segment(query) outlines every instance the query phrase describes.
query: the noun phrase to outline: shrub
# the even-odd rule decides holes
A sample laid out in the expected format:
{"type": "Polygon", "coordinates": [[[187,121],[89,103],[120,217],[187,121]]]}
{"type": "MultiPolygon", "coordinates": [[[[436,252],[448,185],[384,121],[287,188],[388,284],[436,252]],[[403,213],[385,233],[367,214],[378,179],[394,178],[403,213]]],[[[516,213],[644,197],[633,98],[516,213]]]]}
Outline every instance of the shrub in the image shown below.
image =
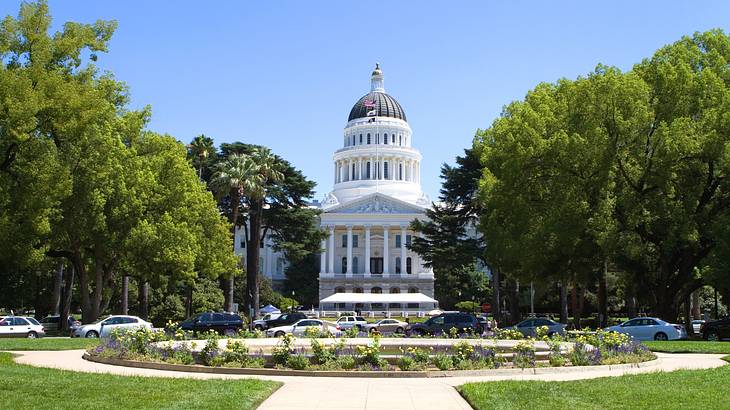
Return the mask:
{"type": "Polygon", "coordinates": [[[350,338],[355,338],[359,336],[360,332],[359,328],[357,326],[353,326],[353,327],[346,329],[344,333],[343,332],[343,337],[350,338]]]}
{"type": "Polygon", "coordinates": [[[527,339],[519,342],[514,346],[513,351],[514,349],[513,363],[515,367],[519,367],[523,369],[527,367],[535,367],[535,348],[532,339],[527,339]]]}
{"type": "Polygon", "coordinates": [[[565,358],[562,354],[561,345],[562,347],[562,339],[559,335],[555,335],[546,341],[549,347],[549,361],[551,366],[556,367],[562,367],[565,363],[565,358]]]}
{"type": "Polygon", "coordinates": [[[569,357],[572,365],[575,366],[585,366],[590,365],[590,361],[588,355],[588,351],[583,343],[579,342],[575,342],[572,350],[569,357]]]}
{"type": "Polygon", "coordinates": [[[292,349],[294,342],[297,339],[291,334],[286,334],[281,337],[278,343],[272,350],[272,357],[275,364],[284,365],[286,364],[293,351],[292,349]]]}
{"type": "Polygon", "coordinates": [[[380,357],[380,335],[376,334],[371,336],[371,344],[368,346],[357,346],[358,360],[360,364],[369,364],[373,366],[379,367],[383,367],[386,363],[380,357]]]}
{"type": "Polygon", "coordinates": [[[356,366],[356,361],[354,357],[350,356],[339,356],[336,361],[339,367],[344,370],[351,370],[355,368],[356,366]]]}
{"type": "Polygon", "coordinates": [[[536,337],[539,339],[546,340],[548,336],[549,328],[548,326],[538,326],[536,330],[536,337]]]}
{"type": "Polygon", "coordinates": [[[416,369],[417,365],[413,357],[408,355],[402,355],[404,356],[400,356],[397,363],[400,370],[405,371],[411,371],[416,369]]]}
{"type": "Polygon", "coordinates": [[[309,367],[310,363],[309,358],[302,354],[295,354],[289,356],[286,361],[286,366],[296,370],[303,370],[309,367]]]}
{"type": "Polygon", "coordinates": [[[200,352],[200,359],[203,364],[210,366],[219,366],[223,363],[223,359],[220,355],[219,343],[220,337],[216,332],[212,330],[205,334],[206,344],[200,352]]]}
{"type": "Polygon", "coordinates": [[[513,329],[498,329],[496,333],[497,333],[497,338],[503,340],[520,340],[524,338],[523,334],[517,330],[513,329]]]}
{"type": "Polygon", "coordinates": [[[451,369],[453,365],[453,361],[451,357],[444,353],[437,353],[432,359],[432,364],[440,370],[447,370],[451,369]]]}

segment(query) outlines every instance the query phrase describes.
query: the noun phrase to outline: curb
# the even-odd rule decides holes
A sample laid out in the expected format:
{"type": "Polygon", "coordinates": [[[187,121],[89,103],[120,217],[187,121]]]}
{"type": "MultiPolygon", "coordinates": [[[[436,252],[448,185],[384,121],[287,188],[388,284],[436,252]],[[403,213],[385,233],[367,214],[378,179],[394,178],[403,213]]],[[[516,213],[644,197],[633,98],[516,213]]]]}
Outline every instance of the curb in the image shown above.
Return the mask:
{"type": "Polygon", "coordinates": [[[561,367],[518,369],[459,370],[443,371],[436,370],[418,371],[342,371],[298,370],[261,368],[237,368],[213,367],[198,365],[187,365],[139,361],[111,358],[100,358],[84,353],[82,358],[88,361],[102,364],[167,371],[235,375],[285,376],[328,377],[353,378],[436,378],[474,376],[531,375],[558,373],[588,372],[604,370],[612,370],[654,367],[661,364],[660,358],[645,362],[626,364],[590,366],[561,367]]]}

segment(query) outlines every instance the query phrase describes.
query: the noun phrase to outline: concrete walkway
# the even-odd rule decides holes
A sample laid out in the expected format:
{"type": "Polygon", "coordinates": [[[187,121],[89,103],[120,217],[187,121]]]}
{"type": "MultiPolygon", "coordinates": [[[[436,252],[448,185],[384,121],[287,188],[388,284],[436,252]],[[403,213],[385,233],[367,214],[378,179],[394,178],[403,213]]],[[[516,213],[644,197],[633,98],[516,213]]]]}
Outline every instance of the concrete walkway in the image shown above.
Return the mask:
{"type": "Polygon", "coordinates": [[[256,378],[280,381],[285,384],[261,405],[259,409],[388,409],[471,409],[453,387],[468,382],[506,380],[550,380],[555,381],[584,379],[661,371],[671,371],[681,369],[697,369],[718,367],[728,364],[719,358],[725,355],[700,354],[674,354],[656,353],[660,358],[656,365],[639,368],[609,370],[605,368],[576,371],[559,370],[538,374],[529,374],[421,379],[340,378],[277,376],[223,375],[166,371],[115,366],[89,362],[82,359],[83,350],[65,351],[40,351],[16,352],[16,362],[33,366],[55,368],[76,371],[159,377],[182,377],[206,379],[217,378],[235,379],[246,378],[256,378]]]}

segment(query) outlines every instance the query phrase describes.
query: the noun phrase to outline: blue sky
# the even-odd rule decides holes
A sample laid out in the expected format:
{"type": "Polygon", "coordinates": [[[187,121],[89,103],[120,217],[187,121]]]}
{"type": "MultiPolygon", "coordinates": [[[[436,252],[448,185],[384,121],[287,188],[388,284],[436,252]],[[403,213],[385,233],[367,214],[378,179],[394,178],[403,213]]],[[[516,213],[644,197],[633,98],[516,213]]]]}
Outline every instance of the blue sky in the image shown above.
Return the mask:
{"type": "MultiPolygon", "coordinates": [[[[718,27],[730,32],[730,2],[613,1],[609,2],[548,1],[462,2],[404,1],[391,2],[315,1],[208,2],[200,1],[49,1],[56,29],[65,21],[92,22],[98,19],[115,19],[120,23],[107,55],[101,55],[99,65],[130,85],[134,108],[150,104],[154,114],[149,128],[187,142],[200,133],[213,137],[217,144],[236,140],[269,146],[318,183],[317,199],[333,187],[332,153],[342,145],[342,131],[352,105],[369,90],[369,75],[376,61],[384,70],[386,91],[400,100],[413,130],[413,145],[423,153],[422,182],[425,192],[435,199],[440,185],[439,168],[470,145],[476,129],[489,127],[506,103],[521,98],[539,82],[575,77],[591,71],[598,62],[627,69],[660,47],[691,33],[718,27]]],[[[16,15],[20,1],[4,0],[0,5],[0,15],[16,15]]]]}

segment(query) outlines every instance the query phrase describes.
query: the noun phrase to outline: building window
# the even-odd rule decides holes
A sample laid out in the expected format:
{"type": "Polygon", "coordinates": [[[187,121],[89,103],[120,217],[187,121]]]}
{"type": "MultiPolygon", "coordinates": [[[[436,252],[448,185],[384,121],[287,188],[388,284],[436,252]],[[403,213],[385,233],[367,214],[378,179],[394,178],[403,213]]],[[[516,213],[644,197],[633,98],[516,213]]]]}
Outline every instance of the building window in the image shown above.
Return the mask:
{"type": "Polygon", "coordinates": [[[371,135],[369,132],[367,135],[367,144],[371,144],[371,135]]]}
{"type": "Polygon", "coordinates": [[[347,247],[347,234],[343,234],[342,237],[342,247],[345,248],[347,247]]]}
{"type": "Polygon", "coordinates": [[[410,287],[408,291],[408,293],[419,293],[419,289],[416,287],[410,287]]]}
{"type": "Polygon", "coordinates": [[[412,259],[411,257],[407,257],[406,260],[406,270],[407,274],[411,274],[412,272],[412,259]]]}
{"type": "Polygon", "coordinates": [[[353,257],[352,265],[353,263],[352,269],[353,273],[359,273],[358,266],[358,257],[353,257]]]}
{"type": "Polygon", "coordinates": [[[245,236],[243,235],[241,235],[240,240],[240,248],[245,248],[245,241],[246,243],[245,236]]]}
{"type": "Polygon", "coordinates": [[[371,289],[371,293],[376,294],[380,294],[382,293],[382,289],[379,287],[374,287],[371,289]]]}
{"type": "Polygon", "coordinates": [[[399,140],[398,138],[399,142],[400,147],[401,146],[403,145],[402,142],[402,135],[399,135],[399,140]]]}
{"type": "Polygon", "coordinates": [[[396,235],[395,236],[395,247],[397,248],[401,248],[402,245],[401,240],[401,236],[402,235],[398,234],[396,235]]]}
{"type": "Polygon", "coordinates": [[[406,235],[406,244],[407,246],[411,246],[411,239],[412,239],[411,235],[406,235]]]}
{"type": "Polygon", "coordinates": [[[391,140],[392,144],[395,144],[395,135],[393,135],[395,134],[391,135],[391,140]]]}
{"type": "Polygon", "coordinates": [[[359,144],[362,145],[363,141],[363,135],[361,134],[359,134],[359,144]]]}
{"type": "Polygon", "coordinates": [[[384,144],[388,144],[388,135],[386,132],[384,135],[384,144]]]}
{"type": "Polygon", "coordinates": [[[384,162],[384,179],[388,179],[389,172],[388,171],[388,167],[389,163],[388,162],[384,162]]]}
{"type": "Polygon", "coordinates": [[[356,163],[355,165],[353,162],[352,167],[351,179],[353,180],[357,179],[355,178],[356,174],[355,176],[356,168],[356,163]]]}
{"type": "Polygon", "coordinates": [[[343,274],[347,272],[347,258],[343,256],[341,266],[342,266],[341,273],[343,273],[343,274]]]}
{"type": "Polygon", "coordinates": [[[353,241],[352,239],[353,244],[353,248],[358,248],[358,244],[359,240],[358,241],[358,236],[359,235],[353,234],[353,241]]]}
{"type": "Polygon", "coordinates": [[[399,164],[399,180],[403,180],[403,164],[399,164]]]}
{"type": "Polygon", "coordinates": [[[397,294],[401,293],[399,288],[395,287],[393,287],[390,289],[390,293],[393,294],[397,294]]]}
{"type": "Polygon", "coordinates": [[[360,287],[355,287],[353,291],[353,293],[363,293],[363,289],[360,287]]]}
{"type": "Polygon", "coordinates": [[[345,293],[345,288],[343,287],[336,287],[334,293],[345,293]]]}
{"type": "Polygon", "coordinates": [[[283,262],[281,258],[277,258],[276,267],[276,271],[279,276],[283,275],[283,262]]]}
{"type": "MultiPolygon", "coordinates": [[[[401,259],[400,257],[396,257],[395,262],[395,273],[399,274],[400,272],[401,274],[401,259]]],[[[396,241],[398,238],[398,236],[396,236],[396,241]]]]}

